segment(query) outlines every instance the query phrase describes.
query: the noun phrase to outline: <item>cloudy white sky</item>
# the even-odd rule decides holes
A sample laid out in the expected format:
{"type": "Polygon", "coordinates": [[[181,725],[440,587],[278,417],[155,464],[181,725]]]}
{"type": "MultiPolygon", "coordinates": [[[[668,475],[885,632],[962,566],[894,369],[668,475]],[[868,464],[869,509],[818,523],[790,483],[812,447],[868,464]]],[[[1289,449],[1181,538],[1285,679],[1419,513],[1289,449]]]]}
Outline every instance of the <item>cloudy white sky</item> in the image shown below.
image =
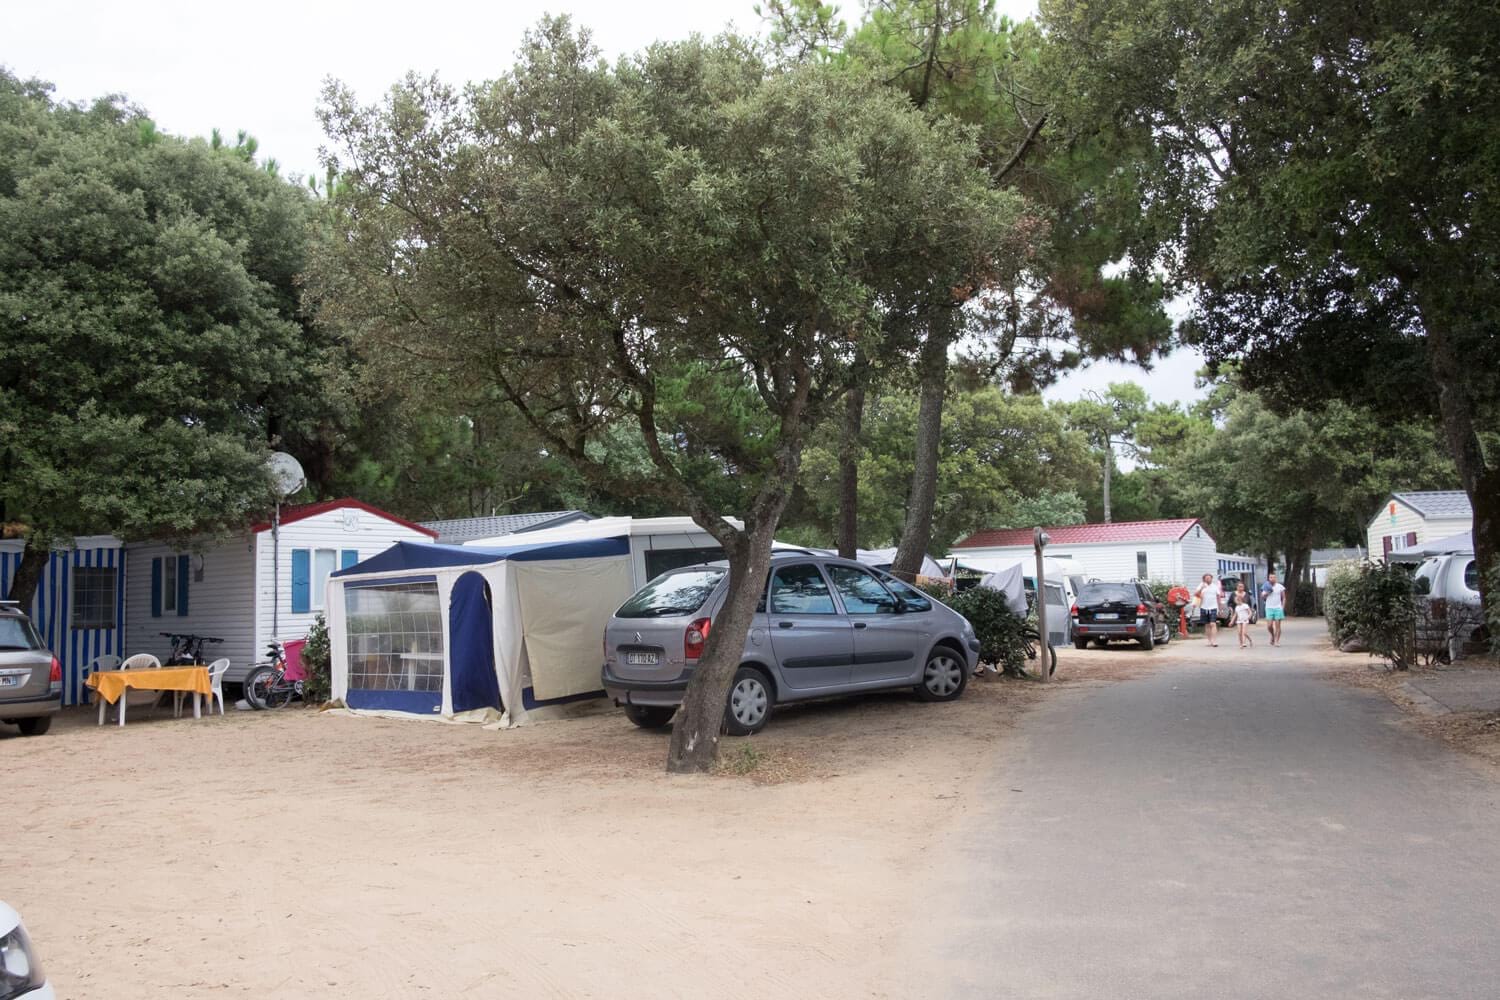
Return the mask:
{"type": "MultiPolygon", "coordinates": [[[[259,138],[261,155],[278,159],[287,173],[316,173],[322,138],[314,112],[322,80],[335,76],[372,100],[407,71],[436,72],[453,81],[493,78],[509,63],[525,30],[547,12],[567,13],[594,32],[596,41],[610,57],[637,49],[656,39],[715,33],[731,23],[746,33],[760,30],[753,0],[657,0],[647,3],[600,0],[505,0],[487,3],[446,0],[289,3],[279,0],[248,4],[223,4],[198,0],[59,0],[49,3],[10,3],[0,21],[0,62],[19,75],[52,81],[61,99],[80,100],[117,92],[146,109],[166,132],[206,136],[216,126],[230,136],[242,128],[259,138]]],[[[1091,387],[1102,391],[1111,381],[1135,379],[1158,399],[1196,399],[1192,376],[1199,363],[1195,356],[1180,354],[1160,362],[1152,374],[1130,366],[1102,365],[1071,375],[1047,395],[1072,399],[1091,387]]],[[[1034,14],[1036,0],[1000,0],[1001,9],[1017,19],[1034,14]]]]}

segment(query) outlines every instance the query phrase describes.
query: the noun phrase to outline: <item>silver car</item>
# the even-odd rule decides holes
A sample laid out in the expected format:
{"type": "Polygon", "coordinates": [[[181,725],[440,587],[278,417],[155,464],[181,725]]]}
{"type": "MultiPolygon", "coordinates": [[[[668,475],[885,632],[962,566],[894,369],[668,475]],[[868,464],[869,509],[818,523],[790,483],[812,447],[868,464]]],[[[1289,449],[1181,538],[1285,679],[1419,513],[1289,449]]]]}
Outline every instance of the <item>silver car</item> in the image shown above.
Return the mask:
{"type": "Polygon", "coordinates": [[[50,728],[52,715],[60,711],[62,680],[60,663],[47,649],[29,618],[15,602],[0,602],[0,722],[17,725],[24,735],[42,735],[50,728]]]}
{"type": "MultiPolygon", "coordinates": [[[[764,728],[777,704],[836,695],[911,687],[923,701],[949,701],[960,697],[975,666],[980,645],[969,622],[953,610],[896,579],[854,561],[787,552],[773,557],[767,588],[751,626],[728,700],[725,725],[732,735],[748,735],[764,728]]],[[[655,578],[618,609],[605,630],[602,679],[605,690],[634,723],[647,729],[665,726],[674,714],[728,591],[728,563],[720,562],[676,569],[655,578]]]]}

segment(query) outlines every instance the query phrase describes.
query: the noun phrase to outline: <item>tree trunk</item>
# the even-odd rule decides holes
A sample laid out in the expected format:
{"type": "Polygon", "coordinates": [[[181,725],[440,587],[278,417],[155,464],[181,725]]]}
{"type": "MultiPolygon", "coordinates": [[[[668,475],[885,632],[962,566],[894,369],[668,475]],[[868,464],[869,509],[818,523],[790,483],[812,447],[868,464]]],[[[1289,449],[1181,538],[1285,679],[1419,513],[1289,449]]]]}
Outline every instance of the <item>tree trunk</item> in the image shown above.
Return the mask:
{"type": "Polygon", "coordinates": [[[755,521],[756,529],[741,535],[725,546],[730,568],[729,589],[724,606],[713,619],[703,657],[699,660],[674,721],[667,764],[670,773],[703,773],[711,770],[716,759],[728,694],[733,678],[742,661],[745,642],[768,577],[774,531],[780,516],[779,508],[769,517],[755,521]]]}
{"type": "Polygon", "coordinates": [[[839,504],[837,538],[839,556],[849,559],[856,559],[858,546],[858,491],[859,461],[865,393],[864,385],[853,386],[846,396],[839,450],[839,504]]]}
{"type": "Polygon", "coordinates": [[[41,574],[48,561],[50,553],[49,548],[36,544],[28,543],[23,550],[22,556],[12,581],[7,599],[18,602],[21,608],[29,612],[41,574]]]}
{"type": "Polygon", "coordinates": [[[941,440],[941,423],[947,385],[948,355],[951,335],[945,323],[940,331],[935,324],[923,346],[919,359],[920,399],[915,439],[914,465],[905,524],[891,572],[900,579],[911,581],[915,579],[930,545],[937,484],[937,471],[941,440]]]}
{"type": "Polygon", "coordinates": [[[1288,548],[1286,555],[1286,561],[1283,585],[1286,589],[1284,596],[1284,612],[1290,617],[1296,605],[1296,596],[1303,582],[1303,577],[1310,555],[1310,546],[1298,543],[1288,548]]]}
{"type": "Polygon", "coordinates": [[[1500,469],[1487,466],[1475,426],[1473,404],[1464,381],[1466,371],[1443,320],[1424,314],[1430,370],[1439,392],[1439,405],[1444,434],[1472,509],[1472,540],[1479,569],[1479,588],[1482,607],[1489,607],[1488,572],[1500,557],[1500,469]]]}

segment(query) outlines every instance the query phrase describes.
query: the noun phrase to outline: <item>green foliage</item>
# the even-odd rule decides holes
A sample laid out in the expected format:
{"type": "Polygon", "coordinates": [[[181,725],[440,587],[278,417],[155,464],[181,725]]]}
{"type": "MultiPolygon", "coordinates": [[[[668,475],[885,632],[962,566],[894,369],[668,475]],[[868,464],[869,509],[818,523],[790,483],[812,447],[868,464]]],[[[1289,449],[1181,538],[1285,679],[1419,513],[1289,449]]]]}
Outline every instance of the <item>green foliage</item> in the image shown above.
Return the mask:
{"type": "Polygon", "coordinates": [[[436,372],[465,390],[486,389],[516,408],[548,449],[614,495],[655,499],[711,521],[728,511],[765,521],[795,470],[803,440],[847,387],[854,344],[870,366],[896,363],[911,343],[901,318],[932,307],[931,294],[1016,269],[1018,201],[989,188],[967,134],[934,137],[924,120],[893,96],[830,66],[769,69],[737,38],[661,45],[609,67],[565,20],[551,20],[529,36],[517,67],[498,81],[460,91],[433,80],[403,80],[380,108],[361,108],[344,88],[330,86],[322,110],[325,126],[350,157],[335,205],[353,238],[334,238],[312,283],[329,320],[359,331],[365,345],[401,358],[407,375],[436,372]],[[649,463],[645,470],[610,466],[596,446],[616,427],[637,428],[649,463]]]}
{"type": "Polygon", "coordinates": [[[972,587],[957,594],[945,603],[965,617],[973,627],[981,645],[979,657],[982,662],[994,664],[1006,673],[1015,676],[1024,676],[1026,663],[1023,635],[1027,625],[1026,619],[1017,616],[1008,608],[1004,593],[989,587],[972,587]]]}
{"type": "Polygon", "coordinates": [[[23,522],[38,544],[105,530],[127,538],[191,535],[240,527],[271,500],[261,460],[280,430],[316,407],[319,347],[300,317],[296,277],[305,265],[309,204],[302,190],[270,176],[245,157],[160,133],[140,111],[111,99],[84,106],[54,102],[48,86],[0,72],[0,520],[23,522]]]}
{"type": "Polygon", "coordinates": [[[307,676],[304,682],[304,701],[310,705],[321,705],[331,697],[331,652],[326,623],[323,614],[319,613],[309,630],[302,650],[301,661],[307,676]]]}
{"type": "MultiPolygon", "coordinates": [[[[1010,395],[991,385],[972,389],[958,386],[947,395],[939,448],[938,479],[931,548],[940,552],[957,539],[978,529],[1076,523],[1083,519],[1083,504],[1074,485],[1092,475],[1085,437],[1067,427],[1060,409],[1033,395],[1010,395]]],[[[902,532],[912,467],[912,433],[919,403],[913,394],[886,391],[867,400],[860,460],[860,534],[863,547],[894,545],[902,532]]],[[[838,508],[838,428],[825,424],[804,453],[799,506],[792,513],[796,523],[814,526],[825,540],[832,536],[838,508]]]]}
{"type": "Polygon", "coordinates": [[[1413,594],[1411,568],[1400,564],[1366,563],[1337,565],[1329,569],[1324,601],[1330,635],[1337,645],[1357,638],[1370,653],[1382,657],[1395,669],[1406,670],[1415,663],[1417,614],[1413,594]]]}

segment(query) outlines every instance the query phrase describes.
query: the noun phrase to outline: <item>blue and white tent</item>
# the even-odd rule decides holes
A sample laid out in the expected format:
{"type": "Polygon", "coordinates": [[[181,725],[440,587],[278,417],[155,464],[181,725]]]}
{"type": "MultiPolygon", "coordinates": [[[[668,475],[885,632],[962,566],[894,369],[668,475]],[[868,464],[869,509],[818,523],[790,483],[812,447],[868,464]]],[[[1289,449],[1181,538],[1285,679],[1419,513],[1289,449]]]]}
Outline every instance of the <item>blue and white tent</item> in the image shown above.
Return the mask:
{"type": "MultiPolygon", "coordinates": [[[[88,702],[86,681],[90,666],[98,657],[115,655],[123,659],[124,585],[125,554],[120,540],[109,535],[76,538],[72,546],[53,549],[40,577],[31,607],[27,610],[40,635],[62,667],[62,699],[64,706],[88,702]]],[[[0,540],[0,598],[7,594],[24,552],[23,540],[0,540]]]]}
{"type": "Polygon", "coordinates": [[[400,542],[375,556],[330,575],[325,603],[331,650],[333,696],[354,711],[518,724],[537,708],[602,695],[599,678],[603,628],[614,611],[635,589],[629,537],[615,537],[484,546],[400,542]]]}

